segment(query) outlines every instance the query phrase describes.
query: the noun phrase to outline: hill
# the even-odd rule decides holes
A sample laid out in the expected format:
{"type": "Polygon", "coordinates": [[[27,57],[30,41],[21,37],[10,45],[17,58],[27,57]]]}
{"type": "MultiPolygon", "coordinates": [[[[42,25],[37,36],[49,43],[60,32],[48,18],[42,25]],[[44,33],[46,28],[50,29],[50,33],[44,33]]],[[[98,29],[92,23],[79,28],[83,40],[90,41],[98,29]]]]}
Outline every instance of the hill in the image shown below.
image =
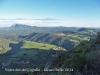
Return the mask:
{"type": "Polygon", "coordinates": [[[49,44],[45,43],[41,43],[29,41],[23,41],[15,44],[13,43],[10,45],[11,49],[8,53],[0,55],[0,73],[4,75],[8,75],[6,74],[13,75],[17,75],[21,73],[24,73],[24,71],[20,72],[15,72],[17,73],[13,72],[5,72],[4,68],[8,68],[7,67],[15,69],[18,68],[38,68],[42,69],[48,61],[52,60],[53,58],[58,56],[60,54],[64,52],[66,52],[66,50],[64,48],[49,44]],[[18,51],[18,46],[21,45],[21,46],[18,51]],[[16,48],[17,46],[17,50],[16,48]]]}
{"type": "Polygon", "coordinates": [[[85,31],[90,29],[87,28],[82,28],[77,31],[85,31]]]}
{"type": "MultiPolygon", "coordinates": [[[[17,37],[22,36],[26,36],[33,33],[51,33],[49,34],[54,33],[60,34],[58,33],[62,33],[63,33],[67,35],[68,32],[68,35],[76,32],[76,34],[80,32],[80,36],[82,32],[83,35],[83,32],[86,36],[89,35],[89,37],[91,33],[92,38],[94,35],[95,34],[97,33],[92,30],[91,30],[88,28],[87,30],[83,30],[81,33],[79,30],[81,28],[75,27],[42,27],[32,26],[21,24],[13,24],[15,25],[10,26],[12,27],[0,28],[0,36],[1,38],[12,39],[16,41],[17,41],[20,39],[17,37]],[[94,32],[90,32],[92,31],[93,31],[94,32]],[[90,33],[88,33],[89,31],[90,33]]],[[[99,30],[95,30],[96,31],[97,31],[99,30]]],[[[64,34],[61,34],[62,35],[64,34]]]]}
{"type": "Polygon", "coordinates": [[[0,38],[0,54],[1,54],[5,53],[11,49],[9,46],[10,43],[16,43],[16,42],[8,39],[0,38]]]}
{"type": "Polygon", "coordinates": [[[46,33],[52,33],[66,31],[71,31],[80,29],[76,27],[77,28],[73,27],[42,27],[32,26],[21,24],[15,24],[10,27],[8,27],[0,28],[0,37],[8,39],[12,39],[16,41],[18,41],[18,37],[21,36],[25,36],[30,34],[34,32],[38,32],[41,33],[39,32],[46,33]]]}
{"type": "Polygon", "coordinates": [[[42,42],[49,43],[55,45],[60,46],[68,50],[70,50],[76,46],[81,42],[84,40],[89,40],[91,38],[96,38],[96,36],[97,32],[96,34],[97,31],[91,29],[87,29],[81,32],[79,31],[73,31],[63,32],[49,33],[41,33],[37,32],[39,33],[35,32],[34,32],[26,36],[21,36],[18,38],[27,40],[31,41],[42,42]]]}
{"type": "Polygon", "coordinates": [[[0,37],[2,37],[0,41],[1,41],[0,46],[0,53],[1,51],[0,58],[0,74],[5,75],[17,75],[21,73],[26,73],[24,72],[5,72],[4,68],[8,68],[6,67],[13,68],[37,68],[38,66],[42,71],[45,68],[49,69],[58,68],[63,68],[67,71],[70,66],[71,70],[71,71],[74,70],[74,72],[46,72],[44,73],[43,71],[41,72],[34,72],[35,75],[46,75],[44,74],[50,75],[54,74],[57,75],[79,75],[77,74],[85,75],[92,74],[96,75],[97,74],[99,75],[99,57],[99,52],[100,46],[99,48],[100,40],[100,33],[99,32],[97,37],[97,30],[86,28],[75,28],[74,30],[74,27],[37,27],[19,24],[16,24],[11,27],[5,28],[0,28],[0,37]],[[17,43],[15,42],[13,42],[10,40],[17,41],[17,43]],[[97,61],[97,63],[94,63],[94,61],[97,61]],[[87,70],[89,71],[86,71],[87,70]]]}
{"type": "MultiPolygon", "coordinates": [[[[55,73],[59,75],[59,74],[66,75],[68,74],[69,75],[69,74],[72,75],[99,75],[100,73],[99,68],[100,70],[100,32],[98,32],[98,35],[96,39],[92,39],[89,41],[84,41],[79,44],[79,45],[74,48],[69,52],[63,53],[53,60],[51,65],[49,65],[49,69],[52,68],[60,68],[65,69],[63,70],[68,72],[61,72],[55,73]]],[[[49,75],[51,75],[55,72],[48,72],[49,75]]],[[[42,73],[45,74],[47,73],[42,73]]]]}
{"type": "MultiPolygon", "coordinates": [[[[50,75],[54,75],[52,74],[57,75],[99,75],[100,73],[99,68],[100,70],[100,32],[98,32],[97,35],[98,36],[94,39],[87,40],[80,42],[81,43],[74,48],[70,50],[72,51],[68,51],[60,52],[60,54],[55,57],[54,57],[47,61],[49,62],[45,63],[44,67],[40,68],[43,70],[45,67],[46,72],[33,72],[32,75],[36,74],[39,75],[46,75],[44,74],[50,75]],[[62,68],[62,71],[57,71],[57,70],[61,70],[62,68]],[[56,70],[55,71],[52,72],[52,70],[56,70]],[[49,70],[51,71],[48,71],[49,70]],[[55,72],[56,71],[58,72],[55,72]]],[[[28,74],[29,73],[26,73],[22,75],[28,74]]],[[[38,53],[42,54],[41,52],[38,53]]],[[[51,51],[50,54],[52,53],[51,51]]],[[[43,53],[45,53],[44,51],[43,53]]]]}

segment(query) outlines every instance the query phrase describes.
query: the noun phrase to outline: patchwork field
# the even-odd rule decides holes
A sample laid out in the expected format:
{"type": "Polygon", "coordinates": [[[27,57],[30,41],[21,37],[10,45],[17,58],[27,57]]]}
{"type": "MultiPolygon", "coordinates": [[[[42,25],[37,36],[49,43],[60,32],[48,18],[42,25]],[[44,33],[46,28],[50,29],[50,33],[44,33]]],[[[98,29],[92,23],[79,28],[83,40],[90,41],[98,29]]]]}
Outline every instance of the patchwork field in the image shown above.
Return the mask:
{"type": "Polygon", "coordinates": [[[25,41],[25,43],[23,47],[21,48],[36,48],[46,50],[50,50],[50,48],[54,48],[57,47],[57,46],[49,44],[40,43],[28,41],[25,41]]]}
{"type": "Polygon", "coordinates": [[[41,52],[46,51],[47,51],[51,49],[52,47],[52,49],[55,48],[60,48],[54,45],[41,43],[33,42],[29,41],[25,41],[23,45],[24,46],[22,46],[20,51],[10,56],[13,57],[17,57],[30,56],[36,56],[34,55],[38,54],[39,51],[43,51],[41,52]]]}

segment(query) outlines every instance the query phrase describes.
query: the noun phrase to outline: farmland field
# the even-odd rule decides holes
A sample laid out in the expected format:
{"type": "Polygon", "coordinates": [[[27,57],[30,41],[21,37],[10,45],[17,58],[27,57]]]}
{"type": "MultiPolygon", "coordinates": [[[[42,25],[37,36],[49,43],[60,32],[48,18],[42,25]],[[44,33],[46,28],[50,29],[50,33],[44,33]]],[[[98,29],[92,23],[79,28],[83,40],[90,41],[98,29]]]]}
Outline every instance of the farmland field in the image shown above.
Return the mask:
{"type": "Polygon", "coordinates": [[[54,48],[58,46],[48,44],[40,43],[28,41],[25,41],[25,44],[22,46],[20,51],[15,54],[12,55],[12,57],[21,57],[25,55],[30,56],[34,56],[37,52],[37,50],[50,50],[50,48],[54,48]]]}
{"type": "Polygon", "coordinates": [[[21,48],[36,48],[45,50],[49,50],[51,48],[57,47],[57,46],[49,44],[40,43],[28,41],[25,41],[25,45],[21,48]]]}

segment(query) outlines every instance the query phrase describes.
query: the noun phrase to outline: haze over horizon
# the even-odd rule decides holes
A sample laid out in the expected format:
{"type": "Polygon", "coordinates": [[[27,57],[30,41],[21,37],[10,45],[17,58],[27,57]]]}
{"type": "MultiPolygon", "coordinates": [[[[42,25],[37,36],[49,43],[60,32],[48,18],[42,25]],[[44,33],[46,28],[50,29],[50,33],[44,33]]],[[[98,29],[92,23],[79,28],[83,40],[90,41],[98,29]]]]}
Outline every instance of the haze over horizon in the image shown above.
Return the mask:
{"type": "Polygon", "coordinates": [[[100,27],[100,1],[98,0],[0,0],[0,27],[8,27],[16,23],[24,24],[34,26],[57,26],[74,27],[100,27]]]}

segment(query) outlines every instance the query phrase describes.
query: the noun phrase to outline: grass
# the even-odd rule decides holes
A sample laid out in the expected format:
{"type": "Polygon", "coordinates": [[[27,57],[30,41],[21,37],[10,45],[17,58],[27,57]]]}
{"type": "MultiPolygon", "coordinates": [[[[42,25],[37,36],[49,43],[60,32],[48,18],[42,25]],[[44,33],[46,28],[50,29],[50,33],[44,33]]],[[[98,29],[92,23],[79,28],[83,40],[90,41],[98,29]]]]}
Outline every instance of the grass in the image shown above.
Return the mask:
{"type": "Polygon", "coordinates": [[[56,48],[58,47],[54,45],[41,43],[29,41],[25,41],[25,42],[21,48],[22,49],[18,52],[12,55],[10,56],[14,58],[18,57],[16,58],[25,57],[32,57],[32,59],[36,59],[40,56],[41,56],[41,57],[45,55],[45,52],[47,52],[52,48],[56,48]],[[38,54],[39,56],[35,56],[38,54]]]}
{"type": "Polygon", "coordinates": [[[34,56],[35,58],[35,53],[36,55],[39,49],[40,50],[47,51],[51,49],[49,48],[56,48],[57,46],[49,44],[39,43],[37,42],[25,41],[25,44],[22,46],[20,51],[15,54],[11,55],[11,57],[21,57],[26,56],[23,54],[26,54],[28,56],[34,56]],[[38,50],[36,50],[37,48],[38,50]]]}
{"type": "Polygon", "coordinates": [[[38,53],[38,50],[39,50],[43,51],[41,50],[46,51],[50,50],[50,48],[56,48],[57,46],[49,44],[40,43],[28,41],[25,41],[25,44],[22,46],[20,51],[15,54],[11,55],[11,57],[21,57],[26,56],[24,55],[25,53],[27,57],[28,56],[32,56],[33,58],[33,55],[35,59],[36,56],[34,55],[38,53]],[[35,49],[39,49],[37,50],[35,49]]]}
{"type": "Polygon", "coordinates": [[[26,41],[24,46],[21,48],[36,48],[46,50],[50,50],[50,48],[52,48],[57,47],[57,46],[49,44],[40,43],[28,41],[26,41]]]}
{"type": "Polygon", "coordinates": [[[0,55],[1,53],[5,53],[12,48],[9,47],[10,42],[11,43],[18,43],[11,40],[3,38],[0,38],[0,55]]]}
{"type": "Polygon", "coordinates": [[[83,38],[83,40],[90,40],[88,39],[90,38],[87,37],[83,38]]]}
{"type": "Polygon", "coordinates": [[[68,34],[65,36],[68,36],[71,37],[69,36],[74,37],[78,37],[78,35],[72,34],[68,34]]]}
{"type": "Polygon", "coordinates": [[[76,35],[76,34],[75,35],[74,34],[69,34],[65,36],[72,37],[73,39],[70,39],[71,42],[79,42],[79,40],[82,40],[83,41],[83,40],[89,40],[89,37],[87,37],[83,35],[80,36],[80,35],[76,35]],[[83,39],[82,37],[84,37],[83,39]],[[77,40],[74,40],[77,39],[77,40]],[[81,37],[81,36],[83,36],[81,37]],[[75,38],[75,39],[74,38],[75,38]]]}
{"type": "Polygon", "coordinates": [[[78,42],[80,41],[70,39],[71,42],[78,42]]]}
{"type": "Polygon", "coordinates": [[[4,48],[0,47],[0,51],[1,50],[4,48]]]}
{"type": "Polygon", "coordinates": [[[15,54],[11,55],[11,57],[23,57],[23,56],[31,56],[34,57],[34,59],[38,56],[35,56],[35,54],[38,54],[38,50],[43,51],[40,53],[40,56],[42,52],[42,55],[44,55],[43,53],[44,53],[44,51],[47,51],[50,50],[50,48],[56,48],[57,46],[54,45],[51,45],[51,44],[44,44],[45,43],[31,42],[31,41],[25,41],[25,44],[21,47],[21,50],[15,54]],[[37,50],[38,49],[38,50],[37,50]]]}

